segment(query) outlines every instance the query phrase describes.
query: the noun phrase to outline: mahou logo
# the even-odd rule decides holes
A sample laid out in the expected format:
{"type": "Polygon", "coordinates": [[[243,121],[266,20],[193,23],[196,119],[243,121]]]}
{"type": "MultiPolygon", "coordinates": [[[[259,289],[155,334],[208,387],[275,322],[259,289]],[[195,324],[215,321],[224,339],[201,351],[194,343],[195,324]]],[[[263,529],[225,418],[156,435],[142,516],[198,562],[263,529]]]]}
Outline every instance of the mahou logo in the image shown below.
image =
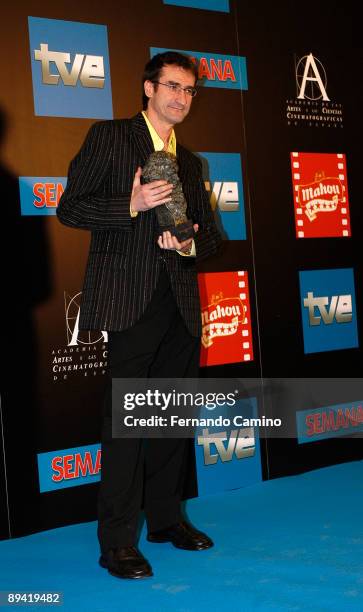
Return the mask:
{"type": "Polygon", "coordinates": [[[202,366],[253,360],[252,340],[250,318],[250,311],[247,272],[241,270],[237,272],[213,273],[199,274],[198,278],[202,307],[202,339],[201,362],[202,366]]]}
{"type": "Polygon", "coordinates": [[[292,179],[294,191],[294,202],[296,229],[296,238],[337,237],[349,237],[351,233],[350,226],[348,192],[345,154],[302,153],[292,152],[291,159],[292,179]]]}
{"type": "Polygon", "coordinates": [[[206,349],[213,345],[213,338],[232,335],[237,333],[239,323],[244,323],[246,307],[243,303],[240,298],[223,298],[223,293],[212,296],[212,303],[206,309],[202,311],[202,344],[206,349]]]}

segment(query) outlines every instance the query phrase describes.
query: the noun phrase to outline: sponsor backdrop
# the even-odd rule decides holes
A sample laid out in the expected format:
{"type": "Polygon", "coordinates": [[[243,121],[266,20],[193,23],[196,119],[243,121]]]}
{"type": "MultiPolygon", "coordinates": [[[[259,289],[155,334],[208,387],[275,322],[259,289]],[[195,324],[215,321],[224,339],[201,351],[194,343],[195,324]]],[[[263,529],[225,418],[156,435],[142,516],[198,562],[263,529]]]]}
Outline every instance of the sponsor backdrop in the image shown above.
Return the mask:
{"type": "MultiPolygon", "coordinates": [[[[0,106],[1,181],[3,204],[3,379],[1,410],[2,446],[0,452],[0,538],[13,537],[43,529],[94,519],[102,458],[99,443],[103,393],[107,369],[107,332],[79,332],[79,304],[90,235],[61,226],[54,215],[65,185],[69,162],[79,149],[90,126],[96,120],[131,116],[141,109],[141,74],[146,61],[156,52],[171,48],[187,52],[198,64],[201,85],[189,117],[177,130],[177,139],[200,157],[212,209],[225,242],[222,253],[200,265],[199,276],[203,323],[201,377],[210,378],[360,377],[362,369],[362,227],[360,145],[355,137],[361,124],[362,92],[357,88],[361,59],[351,37],[352,15],[342,14],[339,3],[298,13],[291,4],[263,2],[257,14],[253,6],[234,0],[140,0],[136,3],[50,3],[30,1],[24,6],[13,3],[4,9],[1,23],[2,83],[0,106]],[[339,37],[332,36],[339,19],[339,37]]],[[[362,430],[362,395],[352,393],[321,402],[307,393],[290,401],[285,415],[296,434],[288,439],[268,439],[257,428],[210,428],[195,432],[196,465],[184,494],[189,497],[245,486],[257,481],[363,457],[355,433],[362,430]]],[[[245,416],[262,417],[265,409],[254,396],[240,406],[245,416]]],[[[266,404],[276,415],[279,405],[272,396],[266,404]]]]}

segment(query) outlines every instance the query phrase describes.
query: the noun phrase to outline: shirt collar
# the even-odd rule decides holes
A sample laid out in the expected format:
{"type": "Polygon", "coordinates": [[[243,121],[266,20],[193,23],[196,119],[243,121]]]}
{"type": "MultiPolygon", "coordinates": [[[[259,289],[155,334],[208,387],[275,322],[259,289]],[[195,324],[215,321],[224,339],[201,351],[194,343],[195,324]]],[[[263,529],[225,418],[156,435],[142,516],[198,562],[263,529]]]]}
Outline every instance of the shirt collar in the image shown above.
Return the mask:
{"type": "MultiPolygon", "coordinates": [[[[148,118],[144,110],[142,114],[144,118],[150,134],[153,144],[155,151],[160,151],[164,149],[164,142],[158,134],[148,118]]],[[[173,129],[170,136],[167,149],[168,152],[176,156],[176,138],[174,129],[173,129]]]]}

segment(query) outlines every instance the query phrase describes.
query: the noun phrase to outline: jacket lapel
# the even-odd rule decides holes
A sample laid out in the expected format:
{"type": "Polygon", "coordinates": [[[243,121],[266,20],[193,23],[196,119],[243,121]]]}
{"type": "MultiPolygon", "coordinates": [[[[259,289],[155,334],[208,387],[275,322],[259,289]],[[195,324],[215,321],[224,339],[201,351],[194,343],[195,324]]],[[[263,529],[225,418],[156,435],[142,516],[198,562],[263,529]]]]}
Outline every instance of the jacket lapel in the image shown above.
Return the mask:
{"type": "Polygon", "coordinates": [[[153,143],[147,126],[143,116],[140,112],[137,115],[131,118],[131,134],[134,142],[139,152],[142,159],[142,166],[145,164],[149,156],[154,150],[153,143]]]}
{"type": "Polygon", "coordinates": [[[185,160],[183,148],[177,143],[176,150],[178,165],[178,173],[179,177],[182,182],[186,179],[185,172],[184,173],[185,167],[184,160],[185,160]]]}

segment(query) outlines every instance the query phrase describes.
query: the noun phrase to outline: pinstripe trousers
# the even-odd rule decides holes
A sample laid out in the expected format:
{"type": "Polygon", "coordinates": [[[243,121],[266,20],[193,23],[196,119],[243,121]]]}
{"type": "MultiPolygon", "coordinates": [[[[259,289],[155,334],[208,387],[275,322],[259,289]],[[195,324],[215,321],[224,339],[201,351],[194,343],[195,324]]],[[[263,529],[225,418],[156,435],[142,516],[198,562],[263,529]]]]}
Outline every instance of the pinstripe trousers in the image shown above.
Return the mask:
{"type": "Polygon", "coordinates": [[[109,337],[110,379],[106,392],[102,440],[102,461],[101,480],[98,503],[98,535],[102,554],[114,547],[130,546],[136,543],[138,522],[143,501],[148,530],[153,531],[171,526],[181,520],[181,498],[188,467],[195,463],[193,439],[124,439],[112,438],[112,377],[149,378],[197,377],[199,368],[200,338],[191,335],[182,319],[172,292],[167,271],[163,269],[153,296],[143,316],[132,328],[119,332],[110,332],[109,337]]]}

